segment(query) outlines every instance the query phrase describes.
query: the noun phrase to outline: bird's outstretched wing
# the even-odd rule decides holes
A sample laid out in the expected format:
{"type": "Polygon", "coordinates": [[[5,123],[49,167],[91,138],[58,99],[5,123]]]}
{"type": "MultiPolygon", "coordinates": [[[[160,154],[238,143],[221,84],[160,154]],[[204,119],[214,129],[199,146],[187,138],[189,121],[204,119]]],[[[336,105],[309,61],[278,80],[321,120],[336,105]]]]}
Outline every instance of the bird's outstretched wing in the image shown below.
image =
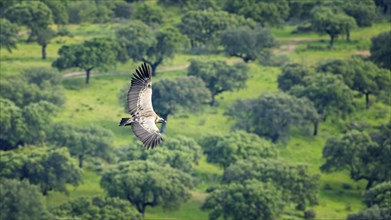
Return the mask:
{"type": "Polygon", "coordinates": [[[133,122],[131,125],[132,129],[134,133],[142,142],[147,149],[152,148],[152,149],[163,141],[163,138],[158,128],[155,123],[154,119],[150,117],[151,118],[145,118],[147,119],[142,122],[133,122]]]}
{"type": "Polygon", "coordinates": [[[137,69],[135,74],[133,74],[131,81],[131,86],[128,92],[127,100],[128,104],[129,112],[132,114],[137,111],[151,111],[154,113],[152,105],[152,84],[151,79],[152,77],[150,68],[144,63],[137,69]]]}

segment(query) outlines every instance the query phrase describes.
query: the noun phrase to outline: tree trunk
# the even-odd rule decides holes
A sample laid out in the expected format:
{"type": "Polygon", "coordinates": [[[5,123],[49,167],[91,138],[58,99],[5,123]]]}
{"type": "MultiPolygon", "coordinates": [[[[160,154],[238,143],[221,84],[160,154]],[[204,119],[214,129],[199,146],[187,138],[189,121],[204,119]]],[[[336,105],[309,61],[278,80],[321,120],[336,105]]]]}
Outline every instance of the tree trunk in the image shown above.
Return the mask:
{"type": "Polygon", "coordinates": [[[277,143],[278,139],[279,139],[279,135],[277,134],[276,134],[272,136],[272,141],[273,143],[277,143]]]}
{"type": "Polygon", "coordinates": [[[86,84],[89,84],[90,74],[90,73],[92,69],[93,68],[90,68],[86,70],[86,84]]]}
{"type": "Polygon", "coordinates": [[[324,114],[323,111],[324,110],[318,112],[318,113],[323,122],[326,122],[328,116],[326,115],[328,114],[324,114]]]}
{"type": "Polygon", "coordinates": [[[314,128],[313,132],[313,136],[317,136],[318,132],[318,129],[319,121],[315,121],[314,123],[313,121],[314,128]]]}
{"type": "Polygon", "coordinates": [[[33,40],[35,34],[32,30],[29,34],[28,39],[27,37],[26,43],[31,43],[33,40]]]}
{"type": "Polygon", "coordinates": [[[45,44],[41,46],[42,59],[46,59],[46,50],[47,44],[45,44]]]}
{"type": "Polygon", "coordinates": [[[43,195],[46,196],[48,195],[48,189],[46,187],[43,191],[43,195]]]}
{"type": "Polygon", "coordinates": [[[329,49],[333,49],[334,42],[335,36],[334,35],[330,35],[329,49]]]}
{"type": "Polygon", "coordinates": [[[372,186],[374,182],[372,179],[369,179],[367,185],[366,186],[366,190],[369,190],[372,186]]]}
{"type": "MultiPolygon", "coordinates": [[[[144,219],[145,209],[145,205],[143,204],[137,203],[136,206],[137,211],[142,215],[142,219],[144,219]]],[[[129,201],[131,200],[127,200],[131,203],[133,203],[129,201]]]]}
{"type": "Polygon", "coordinates": [[[142,57],[141,61],[150,65],[151,66],[152,76],[155,76],[156,74],[156,70],[158,66],[162,63],[163,59],[161,56],[155,63],[154,61],[154,63],[143,58],[142,57]]]}
{"type": "MultiPolygon", "coordinates": [[[[166,129],[166,125],[167,127],[166,123],[162,123],[161,130],[160,128],[160,133],[163,133],[161,134],[165,133],[166,129]]],[[[162,116],[163,119],[167,121],[168,121],[168,115],[170,114],[166,114],[162,116]]]]}
{"type": "Polygon", "coordinates": [[[371,95],[369,93],[365,93],[366,108],[367,109],[371,108],[370,107],[369,95],[371,95]]]}
{"type": "Polygon", "coordinates": [[[147,207],[143,204],[138,205],[137,206],[136,205],[137,209],[142,216],[142,219],[144,219],[145,213],[145,207],[147,207]]]}
{"type": "Polygon", "coordinates": [[[346,35],[346,39],[349,43],[350,41],[350,30],[347,30],[346,35]]]}
{"type": "Polygon", "coordinates": [[[212,94],[211,99],[210,106],[216,106],[215,95],[212,94]]]}
{"type": "Polygon", "coordinates": [[[156,71],[158,64],[151,64],[151,66],[152,76],[156,76],[156,71]]]}
{"type": "Polygon", "coordinates": [[[82,168],[83,166],[84,156],[83,155],[79,155],[78,159],[79,161],[79,168],[82,168]]]}
{"type": "Polygon", "coordinates": [[[243,56],[245,57],[242,57],[244,62],[247,63],[252,59],[248,56],[243,56]]]}

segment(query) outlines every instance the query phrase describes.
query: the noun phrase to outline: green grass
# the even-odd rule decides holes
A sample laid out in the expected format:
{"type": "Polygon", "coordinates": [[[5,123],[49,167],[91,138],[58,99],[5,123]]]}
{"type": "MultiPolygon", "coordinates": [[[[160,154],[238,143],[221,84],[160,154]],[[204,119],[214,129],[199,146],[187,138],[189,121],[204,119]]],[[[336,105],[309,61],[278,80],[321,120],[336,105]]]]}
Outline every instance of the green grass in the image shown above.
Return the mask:
{"type": "Polygon", "coordinates": [[[157,207],[151,208],[149,207],[146,209],[145,220],[184,220],[182,219],[191,220],[197,220],[208,219],[208,213],[200,210],[199,208],[202,203],[198,200],[192,199],[187,202],[183,204],[182,204],[180,209],[175,211],[164,211],[161,207],[157,207]]]}
{"type": "Polygon", "coordinates": [[[287,26],[281,29],[273,29],[272,32],[277,38],[277,40],[281,46],[288,45],[294,45],[295,51],[287,55],[294,62],[303,63],[307,65],[313,65],[321,61],[329,59],[343,59],[351,57],[353,55],[368,55],[371,43],[371,38],[382,32],[390,31],[391,27],[388,22],[374,23],[372,27],[360,28],[352,31],[351,36],[351,42],[347,42],[344,36],[340,36],[335,42],[334,49],[330,50],[327,48],[329,40],[328,35],[319,35],[315,33],[308,33],[292,34],[292,31],[295,30],[295,26],[287,26]]]}
{"type": "MultiPolygon", "coordinates": [[[[90,85],[84,85],[84,78],[67,79],[63,82],[66,89],[67,102],[64,110],[56,119],[60,121],[65,121],[76,124],[97,124],[113,131],[116,136],[114,146],[128,145],[131,141],[136,141],[130,130],[117,126],[119,118],[126,115],[117,99],[117,95],[120,89],[128,83],[129,76],[122,74],[97,74],[92,76],[90,85]]],[[[224,114],[225,109],[240,98],[255,98],[264,92],[277,91],[276,80],[280,69],[273,67],[263,67],[256,64],[250,64],[251,76],[246,88],[232,92],[228,92],[218,96],[219,107],[206,107],[202,112],[194,114],[186,113],[170,116],[166,136],[182,135],[195,138],[208,133],[222,133],[229,132],[232,122],[224,114]]],[[[287,146],[279,146],[280,157],[288,162],[308,164],[310,169],[313,173],[319,173],[319,168],[322,163],[321,152],[327,137],[339,133],[331,121],[320,125],[319,136],[314,137],[304,132],[299,132],[290,139],[287,146]]],[[[348,183],[356,187],[357,183],[352,182],[346,174],[336,174],[322,174],[322,185],[327,183],[337,190],[331,191],[322,190],[320,194],[320,205],[315,207],[318,216],[330,218],[343,218],[347,212],[343,208],[349,203],[352,211],[356,211],[362,208],[359,189],[346,194],[340,195],[341,187],[337,187],[344,183],[348,183]],[[335,200],[335,196],[342,197],[335,200]]],[[[196,176],[201,180],[195,190],[201,193],[210,186],[218,184],[218,176],[222,174],[222,170],[217,166],[207,163],[204,156],[199,165],[195,166],[196,176]]],[[[169,217],[171,212],[163,212],[160,208],[147,210],[146,218],[149,218],[149,210],[153,211],[150,218],[164,218],[169,217]]],[[[200,202],[196,207],[192,201],[176,212],[177,218],[184,218],[188,209],[193,207],[197,213],[200,202]]],[[[184,74],[184,71],[162,72],[157,78],[173,77],[184,74]]]]}
{"type": "MultiPolygon", "coordinates": [[[[129,83],[130,74],[140,63],[130,61],[105,71],[93,71],[90,81],[90,85],[86,85],[84,75],[68,78],[63,81],[67,101],[61,112],[56,116],[55,121],[60,122],[67,122],[78,125],[95,124],[111,130],[115,135],[114,147],[127,145],[136,140],[130,129],[117,126],[120,118],[127,116],[117,98],[120,90],[129,83]]],[[[225,133],[230,132],[233,121],[224,115],[225,110],[238,99],[254,98],[266,92],[274,92],[278,91],[276,80],[281,70],[277,67],[265,67],[255,62],[249,64],[251,76],[246,87],[237,91],[227,92],[217,96],[218,107],[206,106],[202,112],[195,113],[185,112],[169,116],[166,136],[171,137],[179,135],[197,139],[208,133],[225,133]]],[[[347,42],[342,39],[337,40],[334,50],[321,49],[327,46],[328,37],[315,34],[290,34],[295,27],[290,25],[282,29],[272,29],[281,45],[295,45],[296,49],[286,55],[294,61],[312,65],[324,60],[334,58],[347,58],[360,51],[369,49],[370,38],[381,32],[391,29],[388,23],[378,23],[369,28],[358,29],[352,32],[352,42],[347,42]]],[[[119,24],[84,24],[82,25],[69,25],[68,28],[75,37],[56,37],[48,47],[48,60],[40,60],[40,48],[38,44],[19,43],[18,48],[11,53],[2,49],[0,53],[0,75],[16,74],[25,69],[33,67],[50,67],[53,61],[57,56],[57,50],[63,45],[73,43],[79,43],[94,37],[112,37],[119,24]]],[[[321,175],[320,205],[314,207],[318,219],[345,219],[348,213],[363,209],[362,192],[365,185],[364,181],[356,182],[352,181],[347,173],[342,172],[321,175]],[[352,189],[347,190],[342,188],[343,183],[351,185],[352,189]],[[324,189],[327,185],[332,189],[324,189]]],[[[300,131],[293,128],[287,144],[278,144],[280,158],[287,162],[307,164],[311,173],[320,173],[319,168],[323,162],[322,149],[327,139],[332,136],[340,134],[341,130],[340,121],[335,122],[329,121],[320,124],[318,136],[314,137],[310,135],[311,131],[300,131]]],[[[207,219],[208,213],[199,209],[205,196],[205,191],[208,187],[217,185],[222,174],[222,168],[207,162],[204,155],[198,165],[194,165],[195,174],[198,184],[193,190],[192,199],[182,205],[178,211],[164,211],[161,207],[147,208],[146,219],[207,219]]],[[[84,183],[77,188],[69,187],[69,195],[54,192],[50,192],[47,198],[47,205],[52,207],[80,196],[87,196],[104,195],[104,191],[99,186],[100,177],[97,173],[84,169],[84,183]]],[[[167,71],[165,67],[176,67],[189,65],[191,59],[209,60],[214,59],[226,60],[230,62],[238,62],[238,59],[229,58],[222,54],[206,54],[202,55],[188,54],[180,54],[171,59],[164,61],[153,81],[181,76],[186,74],[186,70],[167,71]]],[[[374,125],[386,122],[391,119],[389,106],[379,103],[374,104],[369,111],[365,110],[364,98],[359,98],[356,103],[359,109],[342,123],[357,122],[363,122],[374,125]]],[[[177,9],[173,8],[167,12],[175,15],[177,9]]],[[[285,214],[281,219],[292,218],[285,214]]],[[[177,15],[172,21],[180,21],[177,15]]]]}
{"type": "Polygon", "coordinates": [[[46,203],[48,207],[48,208],[55,207],[69,200],[70,200],[83,196],[96,196],[103,195],[105,194],[103,190],[100,186],[99,184],[100,178],[101,177],[94,172],[84,169],[83,176],[83,183],[80,185],[76,187],[70,186],[68,188],[69,194],[67,195],[63,193],[55,192],[50,192],[48,196],[46,198],[46,203]]]}

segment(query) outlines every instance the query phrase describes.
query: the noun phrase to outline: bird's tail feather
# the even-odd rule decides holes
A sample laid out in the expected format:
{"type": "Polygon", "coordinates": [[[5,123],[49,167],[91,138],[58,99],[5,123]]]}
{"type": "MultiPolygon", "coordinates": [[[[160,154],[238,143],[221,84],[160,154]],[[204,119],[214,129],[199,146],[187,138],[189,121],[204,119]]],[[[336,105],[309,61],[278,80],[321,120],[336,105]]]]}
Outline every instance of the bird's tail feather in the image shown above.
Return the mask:
{"type": "Polygon", "coordinates": [[[130,118],[122,118],[119,124],[119,126],[126,126],[131,124],[126,122],[128,122],[130,118]]]}

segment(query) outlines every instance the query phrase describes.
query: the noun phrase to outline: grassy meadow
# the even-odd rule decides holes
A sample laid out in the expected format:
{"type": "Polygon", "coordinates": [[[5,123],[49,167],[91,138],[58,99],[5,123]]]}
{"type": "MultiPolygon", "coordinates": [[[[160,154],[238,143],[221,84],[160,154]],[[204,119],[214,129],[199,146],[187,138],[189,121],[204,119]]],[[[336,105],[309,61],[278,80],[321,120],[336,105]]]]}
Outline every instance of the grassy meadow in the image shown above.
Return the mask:
{"type": "MultiPolygon", "coordinates": [[[[57,122],[66,121],[78,125],[95,124],[111,130],[115,135],[114,147],[124,146],[133,141],[137,141],[129,128],[118,127],[119,118],[126,116],[122,104],[118,100],[119,91],[129,83],[130,75],[140,63],[130,61],[102,71],[93,70],[91,77],[90,84],[86,86],[84,73],[77,69],[63,72],[64,76],[63,84],[65,88],[66,102],[61,112],[54,118],[57,122]]],[[[197,139],[209,133],[225,133],[230,131],[233,121],[224,115],[224,110],[239,99],[252,98],[257,97],[263,93],[277,90],[277,78],[281,70],[279,67],[262,66],[258,61],[249,64],[251,76],[245,88],[232,92],[226,92],[217,96],[218,106],[214,107],[206,106],[201,113],[184,112],[176,115],[170,115],[167,127],[166,139],[180,135],[197,139]]],[[[279,29],[273,29],[273,33],[281,46],[275,52],[288,57],[291,61],[312,65],[333,58],[346,58],[356,55],[367,55],[370,45],[370,38],[382,32],[391,30],[389,23],[378,23],[368,28],[357,29],[351,33],[351,42],[347,42],[344,38],[337,39],[334,50],[327,50],[328,37],[312,33],[304,34],[291,34],[295,26],[289,26],[279,29]]],[[[313,173],[320,173],[320,167],[323,162],[322,155],[322,149],[327,139],[333,135],[338,135],[343,128],[340,124],[352,121],[364,121],[370,124],[378,124],[390,120],[390,107],[380,103],[374,104],[369,111],[365,110],[364,98],[357,98],[357,111],[347,118],[344,122],[331,118],[326,122],[320,124],[319,135],[315,137],[311,136],[310,132],[292,130],[291,138],[284,144],[278,144],[280,158],[286,161],[307,164],[313,173]]],[[[57,56],[57,51],[62,45],[82,42],[95,37],[114,37],[115,28],[120,24],[83,24],[66,26],[74,37],[55,37],[47,48],[47,59],[43,61],[40,57],[41,47],[35,43],[19,43],[16,49],[10,53],[4,49],[0,50],[0,77],[11,74],[19,74],[22,70],[34,67],[50,67],[57,56]]],[[[362,194],[365,182],[353,182],[346,172],[329,174],[321,174],[321,183],[319,199],[319,205],[314,207],[318,219],[345,219],[348,214],[363,209],[362,194]],[[346,183],[350,186],[347,190],[346,183]]],[[[164,211],[159,207],[153,208],[147,207],[145,219],[207,219],[208,213],[199,209],[206,196],[205,189],[210,186],[218,184],[222,171],[221,167],[208,163],[204,156],[198,165],[194,165],[196,174],[199,180],[197,186],[193,189],[192,198],[176,211],[164,211]]],[[[55,192],[50,192],[47,198],[47,206],[52,207],[77,197],[104,194],[103,189],[99,185],[100,178],[98,173],[88,168],[88,163],[84,171],[84,183],[77,188],[69,187],[69,195],[55,192]]],[[[223,53],[210,55],[193,55],[184,53],[176,55],[174,59],[165,61],[159,68],[154,81],[186,74],[186,67],[193,58],[204,60],[219,59],[234,62],[242,61],[225,56],[223,53]]],[[[295,216],[286,214],[281,215],[281,219],[291,219],[295,216]]],[[[294,208],[288,210],[294,213],[294,208]]]]}

